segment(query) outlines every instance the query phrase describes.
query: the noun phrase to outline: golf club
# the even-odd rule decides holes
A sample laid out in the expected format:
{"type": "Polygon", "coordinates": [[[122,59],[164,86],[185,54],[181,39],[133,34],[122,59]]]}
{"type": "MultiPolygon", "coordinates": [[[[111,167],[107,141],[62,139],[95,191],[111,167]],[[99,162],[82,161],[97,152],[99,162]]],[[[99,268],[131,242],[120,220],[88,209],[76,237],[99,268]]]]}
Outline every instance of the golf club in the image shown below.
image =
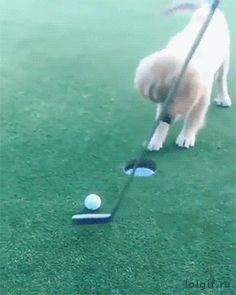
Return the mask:
{"type": "Polygon", "coordinates": [[[72,215],[72,220],[73,224],[77,225],[80,224],[80,225],[93,224],[106,223],[110,222],[112,218],[112,214],[108,213],[100,214],[102,213],[87,213],[85,214],[77,214],[73,216],[72,215]]]}
{"type": "Polygon", "coordinates": [[[78,214],[73,216],[72,219],[73,223],[77,225],[94,224],[108,223],[113,219],[117,211],[129,188],[134,178],[136,170],[138,167],[140,160],[145,156],[147,146],[160,121],[160,119],[171,101],[174,99],[182,78],[191,59],[201,41],[202,38],[221,0],[216,0],[212,3],[210,11],[192,46],[188,55],[181,69],[180,73],[178,77],[173,84],[169,92],[164,104],[161,112],[158,119],[155,124],[150,136],[146,142],[145,146],[141,150],[139,155],[133,167],[132,173],[130,174],[126,183],[123,188],[119,194],[118,200],[116,204],[111,213],[99,214],[101,213],[96,213],[78,214]]]}

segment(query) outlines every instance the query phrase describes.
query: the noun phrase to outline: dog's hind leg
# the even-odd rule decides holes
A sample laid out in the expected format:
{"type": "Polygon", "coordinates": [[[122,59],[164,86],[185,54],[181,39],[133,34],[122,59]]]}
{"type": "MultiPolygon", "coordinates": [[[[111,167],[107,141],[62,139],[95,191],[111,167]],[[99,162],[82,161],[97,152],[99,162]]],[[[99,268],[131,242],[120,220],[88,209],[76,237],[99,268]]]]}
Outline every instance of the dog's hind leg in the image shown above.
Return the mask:
{"type": "Polygon", "coordinates": [[[210,102],[210,93],[206,94],[204,94],[186,115],[183,128],[176,140],[176,144],[180,147],[189,148],[194,146],[197,133],[204,125],[205,118],[210,102]]]}
{"type": "Polygon", "coordinates": [[[222,107],[230,107],[232,103],[229,95],[228,92],[227,77],[229,69],[229,54],[227,54],[227,56],[217,73],[216,76],[216,82],[217,92],[217,97],[215,100],[217,104],[218,105],[222,107]]]}

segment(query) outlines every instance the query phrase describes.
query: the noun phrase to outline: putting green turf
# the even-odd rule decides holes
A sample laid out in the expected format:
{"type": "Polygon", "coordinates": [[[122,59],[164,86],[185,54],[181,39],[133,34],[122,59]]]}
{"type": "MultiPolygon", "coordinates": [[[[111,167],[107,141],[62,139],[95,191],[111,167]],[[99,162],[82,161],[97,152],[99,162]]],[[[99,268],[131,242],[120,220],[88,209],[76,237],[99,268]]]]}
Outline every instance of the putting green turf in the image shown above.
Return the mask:
{"type": "Polygon", "coordinates": [[[134,70],[140,58],[162,47],[172,35],[186,23],[187,17],[162,18],[159,13],[169,2],[152,0],[143,1],[89,0],[53,1],[19,0],[7,1],[1,0],[1,183],[1,294],[6,295],[76,295],[120,295],[139,294],[148,295],[235,294],[234,284],[235,268],[235,180],[236,138],[235,129],[236,91],[235,74],[236,70],[235,55],[236,43],[235,0],[227,0],[224,6],[232,34],[232,57],[229,86],[233,104],[232,109],[220,109],[213,102],[208,114],[207,126],[199,135],[196,147],[190,150],[180,150],[173,144],[181,125],[173,127],[164,149],[160,153],[147,154],[159,165],[159,172],[153,177],[135,180],[113,223],[106,225],[81,228],[71,226],[71,216],[83,209],[83,198],[89,193],[99,193],[103,199],[103,212],[110,212],[116,202],[118,193],[127,179],[122,170],[123,165],[136,156],[142,143],[149,134],[152,127],[155,110],[154,105],[140,98],[133,87],[134,70]],[[232,284],[230,289],[186,289],[184,280],[206,282],[212,279],[232,284]]]}

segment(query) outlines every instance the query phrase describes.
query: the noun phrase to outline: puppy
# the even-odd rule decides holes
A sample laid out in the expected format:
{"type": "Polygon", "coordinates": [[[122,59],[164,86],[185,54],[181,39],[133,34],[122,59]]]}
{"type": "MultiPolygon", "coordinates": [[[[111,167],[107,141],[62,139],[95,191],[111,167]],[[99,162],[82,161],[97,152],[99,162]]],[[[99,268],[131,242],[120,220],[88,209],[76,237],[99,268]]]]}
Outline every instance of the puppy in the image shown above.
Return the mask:
{"type": "MultiPolygon", "coordinates": [[[[229,65],[230,45],[230,39],[228,26],[224,14],[220,9],[216,9],[215,13],[198,47],[189,64],[177,91],[175,98],[168,106],[166,111],[161,113],[160,122],[155,131],[147,147],[151,151],[157,151],[162,148],[166,139],[170,125],[180,118],[184,119],[183,128],[176,140],[176,144],[180,147],[187,148],[194,147],[197,133],[204,125],[205,117],[209,106],[214,80],[216,81],[218,95],[215,102],[221,107],[231,107],[231,100],[228,93],[227,81],[227,77],[229,65]]],[[[141,60],[136,70],[134,82],[136,88],[142,96],[158,104],[156,118],[157,119],[170,89],[179,73],[194,41],[210,11],[210,6],[204,1],[200,1],[198,5],[189,5],[188,0],[183,3],[172,7],[166,13],[182,11],[185,7],[193,12],[192,18],[185,28],[171,39],[165,48],[150,55],[141,60]]]]}

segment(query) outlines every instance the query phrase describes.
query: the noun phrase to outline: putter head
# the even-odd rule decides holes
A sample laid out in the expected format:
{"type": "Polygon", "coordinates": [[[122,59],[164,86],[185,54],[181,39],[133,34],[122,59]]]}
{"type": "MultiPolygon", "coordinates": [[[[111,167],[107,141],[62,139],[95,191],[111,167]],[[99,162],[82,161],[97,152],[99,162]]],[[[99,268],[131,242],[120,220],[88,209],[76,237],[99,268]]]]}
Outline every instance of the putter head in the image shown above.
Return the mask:
{"type": "Polygon", "coordinates": [[[73,216],[72,217],[72,221],[74,225],[87,225],[98,224],[107,223],[111,221],[112,219],[112,215],[109,213],[86,213],[84,214],[77,214],[73,216]]]}

